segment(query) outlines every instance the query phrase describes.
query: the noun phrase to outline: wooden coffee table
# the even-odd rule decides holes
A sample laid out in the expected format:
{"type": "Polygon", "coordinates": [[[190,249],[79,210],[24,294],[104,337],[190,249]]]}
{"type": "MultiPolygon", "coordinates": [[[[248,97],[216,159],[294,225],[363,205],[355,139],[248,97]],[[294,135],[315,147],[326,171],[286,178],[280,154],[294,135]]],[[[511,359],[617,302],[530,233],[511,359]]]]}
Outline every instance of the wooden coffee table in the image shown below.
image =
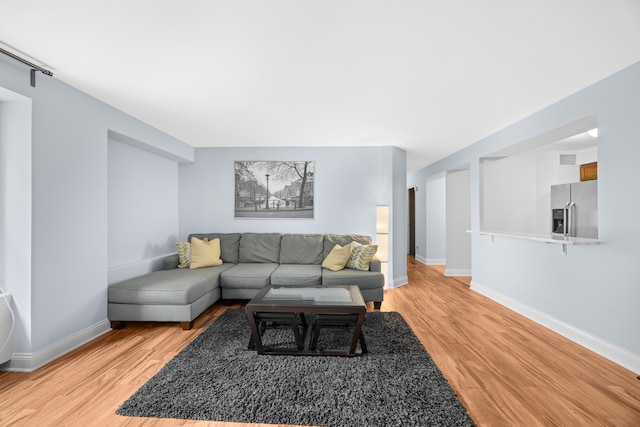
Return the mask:
{"type": "Polygon", "coordinates": [[[321,355],[354,356],[367,352],[362,330],[362,326],[367,308],[357,285],[331,286],[276,286],[270,285],[263,288],[245,307],[252,334],[250,349],[253,345],[259,354],[300,355],[321,355]],[[315,344],[322,325],[334,325],[338,323],[353,324],[353,332],[349,348],[339,349],[316,349],[315,344]],[[294,332],[297,344],[295,348],[268,347],[263,345],[262,338],[263,322],[269,322],[290,327],[294,332]],[[314,325],[307,325],[306,315],[310,313],[316,313],[318,320],[314,325]],[[304,328],[301,334],[296,333],[299,327],[304,328]],[[360,350],[356,347],[360,341],[360,350]],[[312,333],[315,339],[311,340],[312,333]]]}

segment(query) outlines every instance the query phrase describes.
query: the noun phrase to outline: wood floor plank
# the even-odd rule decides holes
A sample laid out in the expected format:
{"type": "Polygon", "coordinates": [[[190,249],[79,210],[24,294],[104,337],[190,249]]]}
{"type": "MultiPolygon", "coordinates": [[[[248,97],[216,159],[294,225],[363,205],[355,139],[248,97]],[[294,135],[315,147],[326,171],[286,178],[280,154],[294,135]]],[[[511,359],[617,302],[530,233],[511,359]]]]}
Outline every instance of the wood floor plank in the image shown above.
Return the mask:
{"type": "MultiPolygon", "coordinates": [[[[444,266],[426,266],[408,258],[409,284],[386,291],[382,311],[400,311],[479,426],[571,426],[575,425],[640,426],[640,382],[635,374],[486,298],[469,289],[470,278],[444,277],[444,266]]],[[[32,373],[0,372],[0,426],[203,426],[228,427],[268,425],[127,417],[116,416],[115,409],[228,308],[217,303],[197,319],[192,330],[184,332],[179,324],[131,323],[123,329],[112,331],[32,373]]]]}

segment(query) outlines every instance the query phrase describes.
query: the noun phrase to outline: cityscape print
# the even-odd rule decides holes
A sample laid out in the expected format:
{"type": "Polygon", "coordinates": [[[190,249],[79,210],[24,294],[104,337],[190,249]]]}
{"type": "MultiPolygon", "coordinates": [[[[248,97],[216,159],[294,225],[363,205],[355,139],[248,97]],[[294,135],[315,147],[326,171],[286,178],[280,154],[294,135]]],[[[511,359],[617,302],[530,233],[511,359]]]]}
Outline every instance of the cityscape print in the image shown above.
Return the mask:
{"type": "Polygon", "coordinates": [[[314,161],[235,161],[235,218],[290,218],[297,219],[314,217],[314,161]]]}

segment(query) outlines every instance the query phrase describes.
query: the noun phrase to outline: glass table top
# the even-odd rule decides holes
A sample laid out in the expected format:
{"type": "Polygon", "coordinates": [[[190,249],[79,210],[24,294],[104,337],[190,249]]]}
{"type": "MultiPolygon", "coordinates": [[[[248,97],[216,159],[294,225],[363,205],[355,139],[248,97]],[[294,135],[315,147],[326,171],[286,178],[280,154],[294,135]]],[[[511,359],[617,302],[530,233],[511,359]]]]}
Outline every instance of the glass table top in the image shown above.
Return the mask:
{"type": "Polygon", "coordinates": [[[343,302],[347,303],[352,302],[352,295],[350,291],[344,288],[324,287],[280,287],[269,289],[263,298],[263,302],[290,301],[311,301],[319,303],[328,302],[343,302]]]}

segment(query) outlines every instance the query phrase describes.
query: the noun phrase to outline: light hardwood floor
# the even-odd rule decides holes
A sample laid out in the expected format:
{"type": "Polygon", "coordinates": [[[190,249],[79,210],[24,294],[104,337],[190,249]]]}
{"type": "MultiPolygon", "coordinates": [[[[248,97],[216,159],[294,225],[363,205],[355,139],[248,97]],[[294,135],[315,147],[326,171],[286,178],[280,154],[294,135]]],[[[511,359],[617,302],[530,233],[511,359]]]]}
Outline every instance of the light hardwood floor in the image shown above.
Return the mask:
{"type": "MultiPolygon", "coordinates": [[[[476,423],[481,426],[589,426],[593,425],[640,426],[640,382],[635,374],[577,345],[470,290],[468,278],[448,278],[443,276],[441,267],[423,265],[409,257],[408,272],[410,284],[386,292],[382,310],[401,312],[450,383],[476,423]]],[[[33,373],[0,372],[0,426],[213,426],[222,427],[243,425],[230,423],[121,417],[114,414],[117,407],[142,385],[227,308],[217,303],[200,317],[191,331],[183,331],[178,324],[141,323],[128,325],[125,329],[110,332],[33,373]]]]}

